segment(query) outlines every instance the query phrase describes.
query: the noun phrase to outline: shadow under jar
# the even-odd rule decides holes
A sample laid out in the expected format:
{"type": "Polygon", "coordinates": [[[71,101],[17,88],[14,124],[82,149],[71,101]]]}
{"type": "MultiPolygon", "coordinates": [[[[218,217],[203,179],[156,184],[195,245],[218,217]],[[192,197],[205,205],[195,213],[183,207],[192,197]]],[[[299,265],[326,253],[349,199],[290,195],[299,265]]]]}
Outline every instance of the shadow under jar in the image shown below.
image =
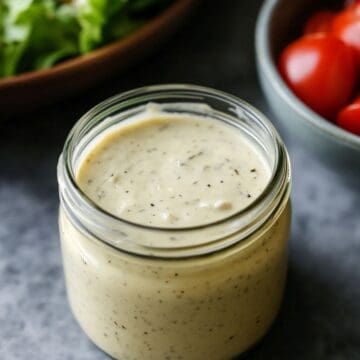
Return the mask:
{"type": "Polygon", "coordinates": [[[73,313],[84,331],[100,348],[117,359],[229,359],[244,352],[266,333],[276,316],[282,299],[287,267],[287,247],[290,219],[290,167],[286,150],[274,127],[262,114],[248,104],[232,96],[215,90],[189,85],[163,85],[134,90],[117,96],[98,105],[82,117],[69,134],[58,164],[58,175],[60,198],[60,214],[59,219],[63,260],[68,296],[73,313]],[[227,124],[256,147],[272,171],[265,189],[244,208],[216,221],[181,227],[163,227],[137,223],[111,214],[90,199],[77,183],[77,172],[92,143],[112,127],[135,118],[149,107],[149,103],[161,110],[161,114],[201,117],[217,123],[227,124]]]}

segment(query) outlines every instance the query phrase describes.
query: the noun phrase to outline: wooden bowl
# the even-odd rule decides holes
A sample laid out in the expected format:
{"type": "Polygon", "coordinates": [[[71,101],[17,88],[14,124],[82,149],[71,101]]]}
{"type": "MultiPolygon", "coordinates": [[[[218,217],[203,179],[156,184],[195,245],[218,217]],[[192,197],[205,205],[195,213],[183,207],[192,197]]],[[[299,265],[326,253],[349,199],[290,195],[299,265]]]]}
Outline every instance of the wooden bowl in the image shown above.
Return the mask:
{"type": "Polygon", "coordinates": [[[37,71],[29,72],[0,80],[0,121],[2,113],[22,112],[31,109],[50,104],[62,99],[72,96],[87,88],[92,87],[111,75],[124,69],[142,58],[173,33],[184,18],[199,0],[176,0],[157,16],[150,20],[138,30],[129,36],[95,50],[88,54],[70,59],[58,64],[51,68],[37,71]]]}

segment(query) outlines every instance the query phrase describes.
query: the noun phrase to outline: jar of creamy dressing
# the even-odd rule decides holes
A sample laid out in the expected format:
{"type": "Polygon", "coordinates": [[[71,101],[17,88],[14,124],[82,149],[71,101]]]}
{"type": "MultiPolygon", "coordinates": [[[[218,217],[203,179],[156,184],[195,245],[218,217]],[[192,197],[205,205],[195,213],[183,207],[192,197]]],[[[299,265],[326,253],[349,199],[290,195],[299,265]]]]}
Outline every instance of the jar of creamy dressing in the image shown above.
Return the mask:
{"type": "Polygon", "coordinates": [[[70,132],[59,160],[58,175],[60,198],[60,230],[63,260],[68,297],[73,312],[81,327],[94,343],[116,359],[215,359],[229,359],[244,352],[266,333],[276,316],[282,299],[287,267],[287,247],[290,219],[290,164],[285,147],[273,126],[262,114],[248,104],[230,95],[214,90],[190,85],[164,85],[133,90],[101,103],[82,117],[70,132]]]}

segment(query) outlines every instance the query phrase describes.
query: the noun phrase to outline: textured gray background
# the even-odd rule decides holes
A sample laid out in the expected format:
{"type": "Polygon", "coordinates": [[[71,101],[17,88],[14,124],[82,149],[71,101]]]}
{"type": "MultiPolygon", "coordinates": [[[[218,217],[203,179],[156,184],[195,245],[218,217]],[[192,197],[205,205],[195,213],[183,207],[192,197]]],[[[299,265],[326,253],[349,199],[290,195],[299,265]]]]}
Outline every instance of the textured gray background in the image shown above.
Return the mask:
{"type": "MultiPolygon", "coordinates": [[[[83,112],[101,100],[120,91],[147,84],[173,82],[188,82],[211,86],[233,93],[251,102],[270,115],[259,89],[254,65],[253,42],[253,31],[260,0],[207,0],[192,19],[155,55],[133,68],[125,75],[116,77],[112,81],[76,99],[36,113],[1,120],[0,157],[0,359],[13,360],[23,359],[86,360],[107,359],[105,355],[94,347],[75,323],[66,301],[57,230],[57,211],[58,201],[55,168],[58,155],[69,128],[83,112]]],[[[283,308],[275,325],[263,341],[244,358],[251,360],[260,359],[325,359],[329,360],[360,359],[360,191],[355,182],[346,183],[335,172],[325,168],[299,145],[287,141],[294,169],[293,204],[294,210],[288,285],[283,308]]]]}

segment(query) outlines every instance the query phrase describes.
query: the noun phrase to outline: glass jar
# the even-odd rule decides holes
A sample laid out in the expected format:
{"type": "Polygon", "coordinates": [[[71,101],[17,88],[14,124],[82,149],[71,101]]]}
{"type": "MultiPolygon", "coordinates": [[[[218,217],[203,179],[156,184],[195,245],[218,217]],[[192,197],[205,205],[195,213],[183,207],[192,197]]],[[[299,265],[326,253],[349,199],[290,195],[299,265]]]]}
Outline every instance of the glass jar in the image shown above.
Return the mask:
{"type": "Polygon", "coordinates": [[[73,313],[86,334],[103,350],[117,359],[229,359],[245,351],[266,333],[276,316],[282,299],[287,267],[287,247],[290,219],[290,165],[285,147],[271,123],[259,112],[248,104],[230,95],[215,90],[189,85],[164,85],[133,90],[107,100],[91,110],[80,119],[69,134],[58,164],[58,177],[60,197],[60,213],[59,220],[63,260],[68,297],[73,313]],[[84,194],[75,181],[76,171],[89,143],[111,126],[143,111],[148,102],[156,102],[164,112],[205,116],[228,123],[249,138],[263,153],[272,171],[271,180],[260,196],[246,208],[224,220],[189,228],[161,228],[135,224],[108,213],[100,208],[84,194]]]}

